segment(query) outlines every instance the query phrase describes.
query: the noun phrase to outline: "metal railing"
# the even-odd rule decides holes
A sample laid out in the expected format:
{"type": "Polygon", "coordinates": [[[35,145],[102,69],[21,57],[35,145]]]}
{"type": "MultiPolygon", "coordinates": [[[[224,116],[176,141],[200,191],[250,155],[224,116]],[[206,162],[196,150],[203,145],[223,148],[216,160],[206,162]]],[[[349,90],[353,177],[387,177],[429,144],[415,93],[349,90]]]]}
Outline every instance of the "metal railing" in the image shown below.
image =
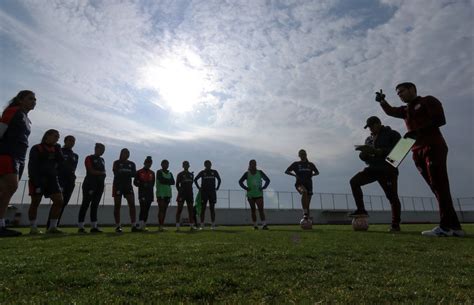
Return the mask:
{"type": "MultiPolygon", "coordinates": [[[[342,193],[315,193],[312,198],[311,209],[316,209],[332,211],[337,210],[353,210],[356,208],[352,194],[342,193]]],[[[264,192],[265,208],[270,209],[297,210],[301,209],[300,196],[297,192],[268,190],[264,192]]],[[[217,191],[217,203],[216,208],[239,209],[248,209],[249,207],[246,197],[246,192],[242,190],[225,189],[217,191]]],[[[407,196],[400,196],[400,200],[402,205],[402,211],[438,211],[438,205],[435,198],[431,197],[407,196]]],[[[390,211],[390,204],[384,195],[364,195],[364,200],[367,210],[372,211],[390,211]]],[[[17,191],[13,197],[10,203],[19,204],[30,204],[30,197],[28,194],[28,180],[21,180],[17,191]]],[[[455,209],[461,212],[474,211],[474,197],[454,198],[455,209]]],[[[72,195],[69,205],[80,205],[82,201],[82,182],[76,182],[76,186],[72,195]]],[[[106,183],[104,193],[102,197],[102,205],[113,205],[112,190],[112,183],[106,183]]],[[[176,205],[176,190],[173,188],[173,197],[171,201],[171,205],[176,205]]],[[[43,198],[42,203],[46,204],[50,203],[49,199],[43,198]]],[[[135,191],[135,196],[137,195],[137,191],[135,191]]]]}

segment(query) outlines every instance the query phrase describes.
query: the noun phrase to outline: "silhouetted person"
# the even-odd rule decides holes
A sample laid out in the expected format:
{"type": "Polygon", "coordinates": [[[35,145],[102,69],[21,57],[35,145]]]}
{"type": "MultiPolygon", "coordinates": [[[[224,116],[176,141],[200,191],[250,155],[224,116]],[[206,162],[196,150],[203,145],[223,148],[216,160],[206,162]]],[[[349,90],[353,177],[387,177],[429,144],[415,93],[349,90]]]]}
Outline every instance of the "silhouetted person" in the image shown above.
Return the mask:
{"type": "Polygon", "coordinates": [[[211,228],[213,231],[215,228],[215,205],[217,201],[217,196],[216,192],[219,188],[221,183],[221,179],[218,172],[212,169],[212,165],[211,161],[207,160],[204,163],[205,169],[201,171],[197,175],[194,180],[196,186],[201,192],[201,196],[202,208],[200,218],[201,222],[200,229],[204,229],[204,225],[206,206],[209,201],[209,205],[212,223],[211,228]],[[197,184],[199,179],[201,179],[201,185],[197,184]],[[217,187],[216,184],[216,179],[217,181],[217,187]]]}
{"type": "Polygon", "coordinates": [[[416,139],[414,146],[412,147],[413,159],[417,168],[435,195],[438,201],[440,217],[440,225],[431,230],[422,232],[423,236],[464,236],[465,232],[462,229],[453,205],[450,189],[447,171],[447,158],[448,148],[439,128],[446,124],[444,112],[441,102],[433,96],[429,96],[421,97],[417,95],[417,89],[414,83],[407,82],[396,85],[397,94],[403,102],[408,105],[397,107],[392,107],[386,100],[382,90],[376,94],[376,101],[380,102],[381,107],[387,115],[404,119],[408,131],[407,135],[416,139]]]}
{"type": "Polygon", "coordinates": [[[86,176],[82,185],[82,190],[83,198],[78,217],[78,233],[85,233],[84,222],[88,208],[91,207],[90,214],[91,227],[90,232],[93,233],[99,233],[103,232],[99,228],[97,215],[98,209],[104,190],[106,174],[104,158],[100,157],[105,153],[105,146],[101,143],[95,143],[94,154],[87,156],[84,161],[86,170],[86,176]]]}
{"type": "Polygon", "coordinates": [[[18,187],[18,183],[21,178],[24,169],[29,137],[31,129],[30,128],[31,123],[28,117],[28,113],[36,107],[36,100],[34,92],[27,90],[22,90],[15,97],[11,99],[8,105],[4,110],[0,119],[0,237],[10,237],[22,235],[20,232],[6,228],[5,214],[11,199],[18,187]]]}
{"type": "Polygon", "coordinates": [[[361,186],[378,181],[391,205],[392,215],[392,220],[390,230],[392,232],[400,231],[400,219],[401,205],[399,200],[397,187],[398,177],[398,170],[386,162],[385,159],[401,137],[399,133],[388,126],[383,126],[379,118],[374,116],[367,119],[366,124],[364,128],[369,128],[371,134],[365,141],[365,145],[356,148],[360,153],[360,157],[368,166],[362,171],[356,174],[350,181],[351,188],[357,208],[358,209],[354,212],[349,215],[355,217],[368,214],[364,207],[363,196],[361,186]]]}
{"type": "Polygon", "coordinates": [[[285,174],[290,175],[296,177],[296,181],[295,186],[296,190],[302,195],[301,200],[304,215],[302,216],[306,220],[310,218],[310,204],[313,193],[312,177],[319,175],[319,172],[315,165],[307,159],[307,154],[305,150],[301,149],[298,154],[301,160],[293,163],[289,166],[285,172],[285,174]]]}
{"type": "Polygon", "coordinates": [[[153,192],[155,183],[155,174],[151,168],[153,162],[151,156],[147,156],[144,162],[144,166],[142,169],[138,170],[134,179],[134,185],[138,187],[138,195],[140,207],[139,220],[139,226],[138,226],[140,230],[146,231],[146,223],[148,218],[149,212],[151,205],[154,200],[154,196],[153,192]]]}
{"type": "MultiPolygon", "coordinates": [[[[75,144],[75,138],[71,135],[69,135],[64,138],[64,145],[61,150],[63,155],[64,161],[60,164],[59,169],[59,183],[61,187],[63,196],[63,204],[58,220],[58,227],[63,213],[65,208],[69,202],[75,187],[76,176],[75,173],[77,167],[78,161],[78,154],[74,153],[72,149],[75,144]]],[[[51,215],[49,215],[47,225],[49,228],[51,215]]]]}
{"type": "Polygon", "coordinates": [[[257,164],[256,160],[250,160],[248,170],[242,176],[239,181],[239,185],[245,190],[247,191],[247,197],[251,210],[251,215],[253,223],[254,229],[258,230],[256,211],[257,206],[262,224],[262,229],[267,231],[268,227],[266,221],[264,210],[264,205],[263,190],[267,188],[270,183],[270,180],[262,170],[257,169],[257,164]],[[266,181],[263,186],[262,181],[266,181]],[[246,181],[246,185],[242,182],[246,181]]]}

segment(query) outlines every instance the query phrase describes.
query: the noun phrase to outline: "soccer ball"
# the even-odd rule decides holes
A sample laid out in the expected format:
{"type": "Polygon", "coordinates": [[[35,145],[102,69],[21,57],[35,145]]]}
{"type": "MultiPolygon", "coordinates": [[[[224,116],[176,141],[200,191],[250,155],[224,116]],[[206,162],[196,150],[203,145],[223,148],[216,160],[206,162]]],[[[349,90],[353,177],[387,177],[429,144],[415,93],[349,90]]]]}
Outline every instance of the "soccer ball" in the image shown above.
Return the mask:
{"type": "Polygon", "coordinates": [[[311,219],[307,218],[302,218],[300,221],[300,225],[303,230],[308,230],[312,229],[312,223],[311,219]]]}
{"type": "Polygon", "coordinates": [[[352,221],[352,226],[354,231],[367,231],[369,227],[368,218],[369,217],[354,217],[352,221]]]}

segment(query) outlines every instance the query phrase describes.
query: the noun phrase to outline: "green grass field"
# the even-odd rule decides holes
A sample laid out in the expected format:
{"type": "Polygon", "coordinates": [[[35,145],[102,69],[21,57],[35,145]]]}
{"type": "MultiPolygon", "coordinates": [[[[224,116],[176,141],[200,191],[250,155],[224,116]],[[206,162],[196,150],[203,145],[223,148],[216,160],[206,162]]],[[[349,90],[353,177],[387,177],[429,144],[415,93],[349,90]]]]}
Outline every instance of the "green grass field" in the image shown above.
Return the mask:
{"type": "MultiPolygon", "coordinates": [[[[297,226],[272,226],[269,231],[255,231],[250,227],[219,227],[217,231],[175,232],[172,227],[166,232],[132,233],[116,234],[106,227],[106,233],[98,235],[77,235],[75,229],[64,229],[69,233],[61,236],[25,236],[0,240],[0,304],[75,304],[174,303],[265,304],[325,304],[329,303],[348,304],[474,304],[474,238],[428,238],[420,236],[420,230],[431,229],[432,225],[404,225],[400,234],[387,233],[387,225],[371,225],[369,232],[353,232],[350,226],[325,225],[316,227],[311,231],[303,231],[297,226]]],[[[468,233],[474,231],[474,225],[464,225],[468,233]]]]}

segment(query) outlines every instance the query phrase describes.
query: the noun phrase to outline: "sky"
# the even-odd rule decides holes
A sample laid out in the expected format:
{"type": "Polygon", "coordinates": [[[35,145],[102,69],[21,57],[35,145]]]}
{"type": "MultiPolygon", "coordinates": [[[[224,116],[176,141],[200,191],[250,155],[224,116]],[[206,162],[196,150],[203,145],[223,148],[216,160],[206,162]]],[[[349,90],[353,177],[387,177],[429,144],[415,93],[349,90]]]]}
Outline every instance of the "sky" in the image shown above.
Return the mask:
{"type": "MultiPolygon", "coordinates": [[[[209,159],[222,176],[224,189],[238,189],[238,180],[246,170],[250,159],[256,159],[259,166],[272,180],[271,189],[284,191],[293,190],[294,179],[283,172],[297,157],[298,150],[304,148],[321,173],[313,179],[316,192],[350,193],[349,179],[364,167],[353,147],[362,143],[369,134],[363,127],[368,117],[374,115],[403,135],[406,131],[403,120],[387,117],[374,100],[374,92],[383,88],[391,105],[401,105],[394,88],[399,82],[415,82],[420,96],[433,95],[443,103],[447,124],[441,129],[449,146],[448,166],[453,197],[473,196],[474,177],[473,110],[474,86],[473,1],[416,0],[300,1],[219,0],[191,1],[183,0],[161,1],[76,1],[2,0],[0,6],[0,106],[4,107],[19,90],[30,89],[37,94],[37,106],[29,115],[32,122],[30,146],[38,143],[46,129],[58,129],[62,137],[70,133],[77,138],[75,150],[81,157],[77,175],[84,176],[84,157],[92,153],[95,141],[105,143],[108,178],[112,178],[111,166],[123,147],[129,148],[132,160],[140,167],[146,155],[152,155],[155,170],[162,159],[169,159],[171,172],[178,174],[183,160],[189,160],[193,171],[197,172],[203,168],[203,161],[209,159]]],[[[399,194],[409,196],[432,196],[410,157],[400,166],[399,194]]],[[[367,194],[383,194],[378,184],[363,188],[367,194]]]]}

